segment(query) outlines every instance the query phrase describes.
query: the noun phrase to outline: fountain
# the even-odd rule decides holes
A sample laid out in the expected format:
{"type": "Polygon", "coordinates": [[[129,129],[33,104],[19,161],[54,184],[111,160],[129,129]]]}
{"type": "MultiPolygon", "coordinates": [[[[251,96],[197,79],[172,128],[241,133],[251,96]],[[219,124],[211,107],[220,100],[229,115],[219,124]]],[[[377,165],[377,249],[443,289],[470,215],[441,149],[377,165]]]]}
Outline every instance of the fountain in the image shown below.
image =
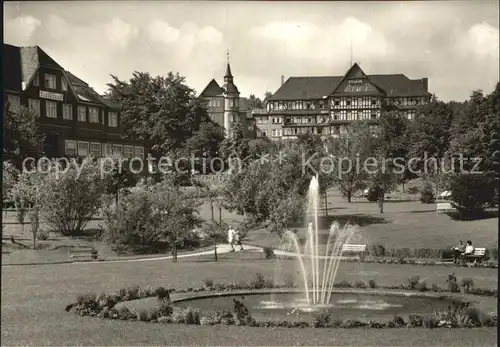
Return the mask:
{"type": "Polygon", "coordinates": [[[301,272],[306,300],[310,305],[325,305],[329,303],[335,279],[342,257],[342,245],[348,242],[356,230],[353,226],[347,225],[342,227],[336,222],[331,225],[326,244],[326,248],[323,255],[320,255],[321,246],[319,240],[318,225],[319,186],[317,177],[313,177],[311,180],[308,193],[308,204],[307,208],[308,216],[307,241],[302,251],[297,236],[294,232],[290,231],[285,232],[283,236],[283,244],[285,248],[292,251],[299,263],[301,272]],[[323,263],[322,270],[319,261],[321,257],[323,263]]]}

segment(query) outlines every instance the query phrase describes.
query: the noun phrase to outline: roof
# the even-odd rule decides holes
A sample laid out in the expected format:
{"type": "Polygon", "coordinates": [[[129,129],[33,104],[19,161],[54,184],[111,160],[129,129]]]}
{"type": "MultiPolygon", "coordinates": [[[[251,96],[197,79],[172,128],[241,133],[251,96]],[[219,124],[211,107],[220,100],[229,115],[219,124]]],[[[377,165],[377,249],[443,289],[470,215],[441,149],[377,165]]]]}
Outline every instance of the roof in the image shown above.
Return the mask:
{"type": "Polygon", "coordinates": [[[212,79],[200,94],[201,97],[212,97],[221,96],[224,92],[224,91],[215,80],[216,79],[212,79]]]}
{"type": "Polygon", "coordinates": [[[2,68],[3,84],[4,89],[18,91],[22,91],[22,84],[21,63],[20,52],[19,47],[14,46],[5,44],[3,46],[3,64],[2,68]],[[9,61],[9,64],[5,63],[9,61]]]}
{"type": "Polygon", "coordinates": [[[294,100],[319,99],[324,97],[330,95],[341,81],[343,77],[339,76],[323,76],[319,77],[290,77],[268,100],[294,100]]]}
{"type": "MultiPolygon", "coordinates": [[[[345,76],[320,76],[298,77],[290,77],[276,92],[269,100],[297,100],[320,99],[333,94],[336,89],[348,78],[367,78],[368,82],[372,83],[375,88],[389,96],[414,96],[431,95],[423,88],[422,79],[412,80],[403,74],[371,75],[365,75],[358,64],[354,64],[347,72],[345,76]]],[[[343,94],[343,92],[335,93],[336,94],[343,94]]]]}

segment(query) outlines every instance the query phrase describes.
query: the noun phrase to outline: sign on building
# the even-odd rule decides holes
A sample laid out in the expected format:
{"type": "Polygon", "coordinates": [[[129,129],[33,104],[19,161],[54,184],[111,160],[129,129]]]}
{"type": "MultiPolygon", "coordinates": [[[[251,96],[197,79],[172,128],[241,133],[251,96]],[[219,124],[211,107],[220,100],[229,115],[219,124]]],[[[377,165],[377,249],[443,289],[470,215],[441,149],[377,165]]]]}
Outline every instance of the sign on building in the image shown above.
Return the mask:
{"type": "Polygon", "coordinates": [[[39,98],[40,96],[40,98],[52,100],[57,101],[63,101],[63,94],[62,94],[51,92],[40,90],[39,98]]]}

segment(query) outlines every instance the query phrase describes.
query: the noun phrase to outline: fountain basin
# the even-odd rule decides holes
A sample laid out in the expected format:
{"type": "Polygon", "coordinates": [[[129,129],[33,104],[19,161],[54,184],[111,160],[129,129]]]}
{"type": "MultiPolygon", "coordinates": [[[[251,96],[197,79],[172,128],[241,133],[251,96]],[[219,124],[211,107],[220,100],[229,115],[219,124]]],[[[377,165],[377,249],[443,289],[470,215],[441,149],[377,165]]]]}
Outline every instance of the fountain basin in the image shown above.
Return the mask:
{"type": "Polygon", "coordinates": [[[274,290],[238,291],[215,293],[199,293],[181,296],[173,300],[173,306],[179,308],[194,307],[204,311],[219,311],[226,310],[233,311],[234,306],[233,299],[241,301],[257,321],[279,320],[288,320],[313,321],[315,312],[321,309],[325,309],[331,314],[331,318],[337,320],[355,319],[363,321],[375,320],[379,321],[390,320],[396,315],[407,318],[409,314],[426,315],[436,310],[445,310],[454,297],[439,295],[435,293],[420,293],[374,290],[353,289],[345,290],[338,289],[333,291],[329,304],[311,305],[305,300],[303,292],[296,290],[274,290]]]}

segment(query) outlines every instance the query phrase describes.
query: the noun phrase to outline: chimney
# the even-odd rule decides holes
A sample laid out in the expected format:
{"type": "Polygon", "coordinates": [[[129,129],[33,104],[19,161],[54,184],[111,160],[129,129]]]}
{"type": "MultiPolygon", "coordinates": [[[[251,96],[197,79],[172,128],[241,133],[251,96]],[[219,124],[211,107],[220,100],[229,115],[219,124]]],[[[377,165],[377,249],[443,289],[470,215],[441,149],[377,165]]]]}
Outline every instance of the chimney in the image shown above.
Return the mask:
{"type": "Polygon", "coordinates": [[[428,78],[422,78],[421,81],[422,88],[427,92],[428,92],[428,78]]]}
{"type": "Polygon", "coordinates": [[[285,77],[283,74],[281,77],[281,85],[283,85],[285,81],[285,77]]]}

